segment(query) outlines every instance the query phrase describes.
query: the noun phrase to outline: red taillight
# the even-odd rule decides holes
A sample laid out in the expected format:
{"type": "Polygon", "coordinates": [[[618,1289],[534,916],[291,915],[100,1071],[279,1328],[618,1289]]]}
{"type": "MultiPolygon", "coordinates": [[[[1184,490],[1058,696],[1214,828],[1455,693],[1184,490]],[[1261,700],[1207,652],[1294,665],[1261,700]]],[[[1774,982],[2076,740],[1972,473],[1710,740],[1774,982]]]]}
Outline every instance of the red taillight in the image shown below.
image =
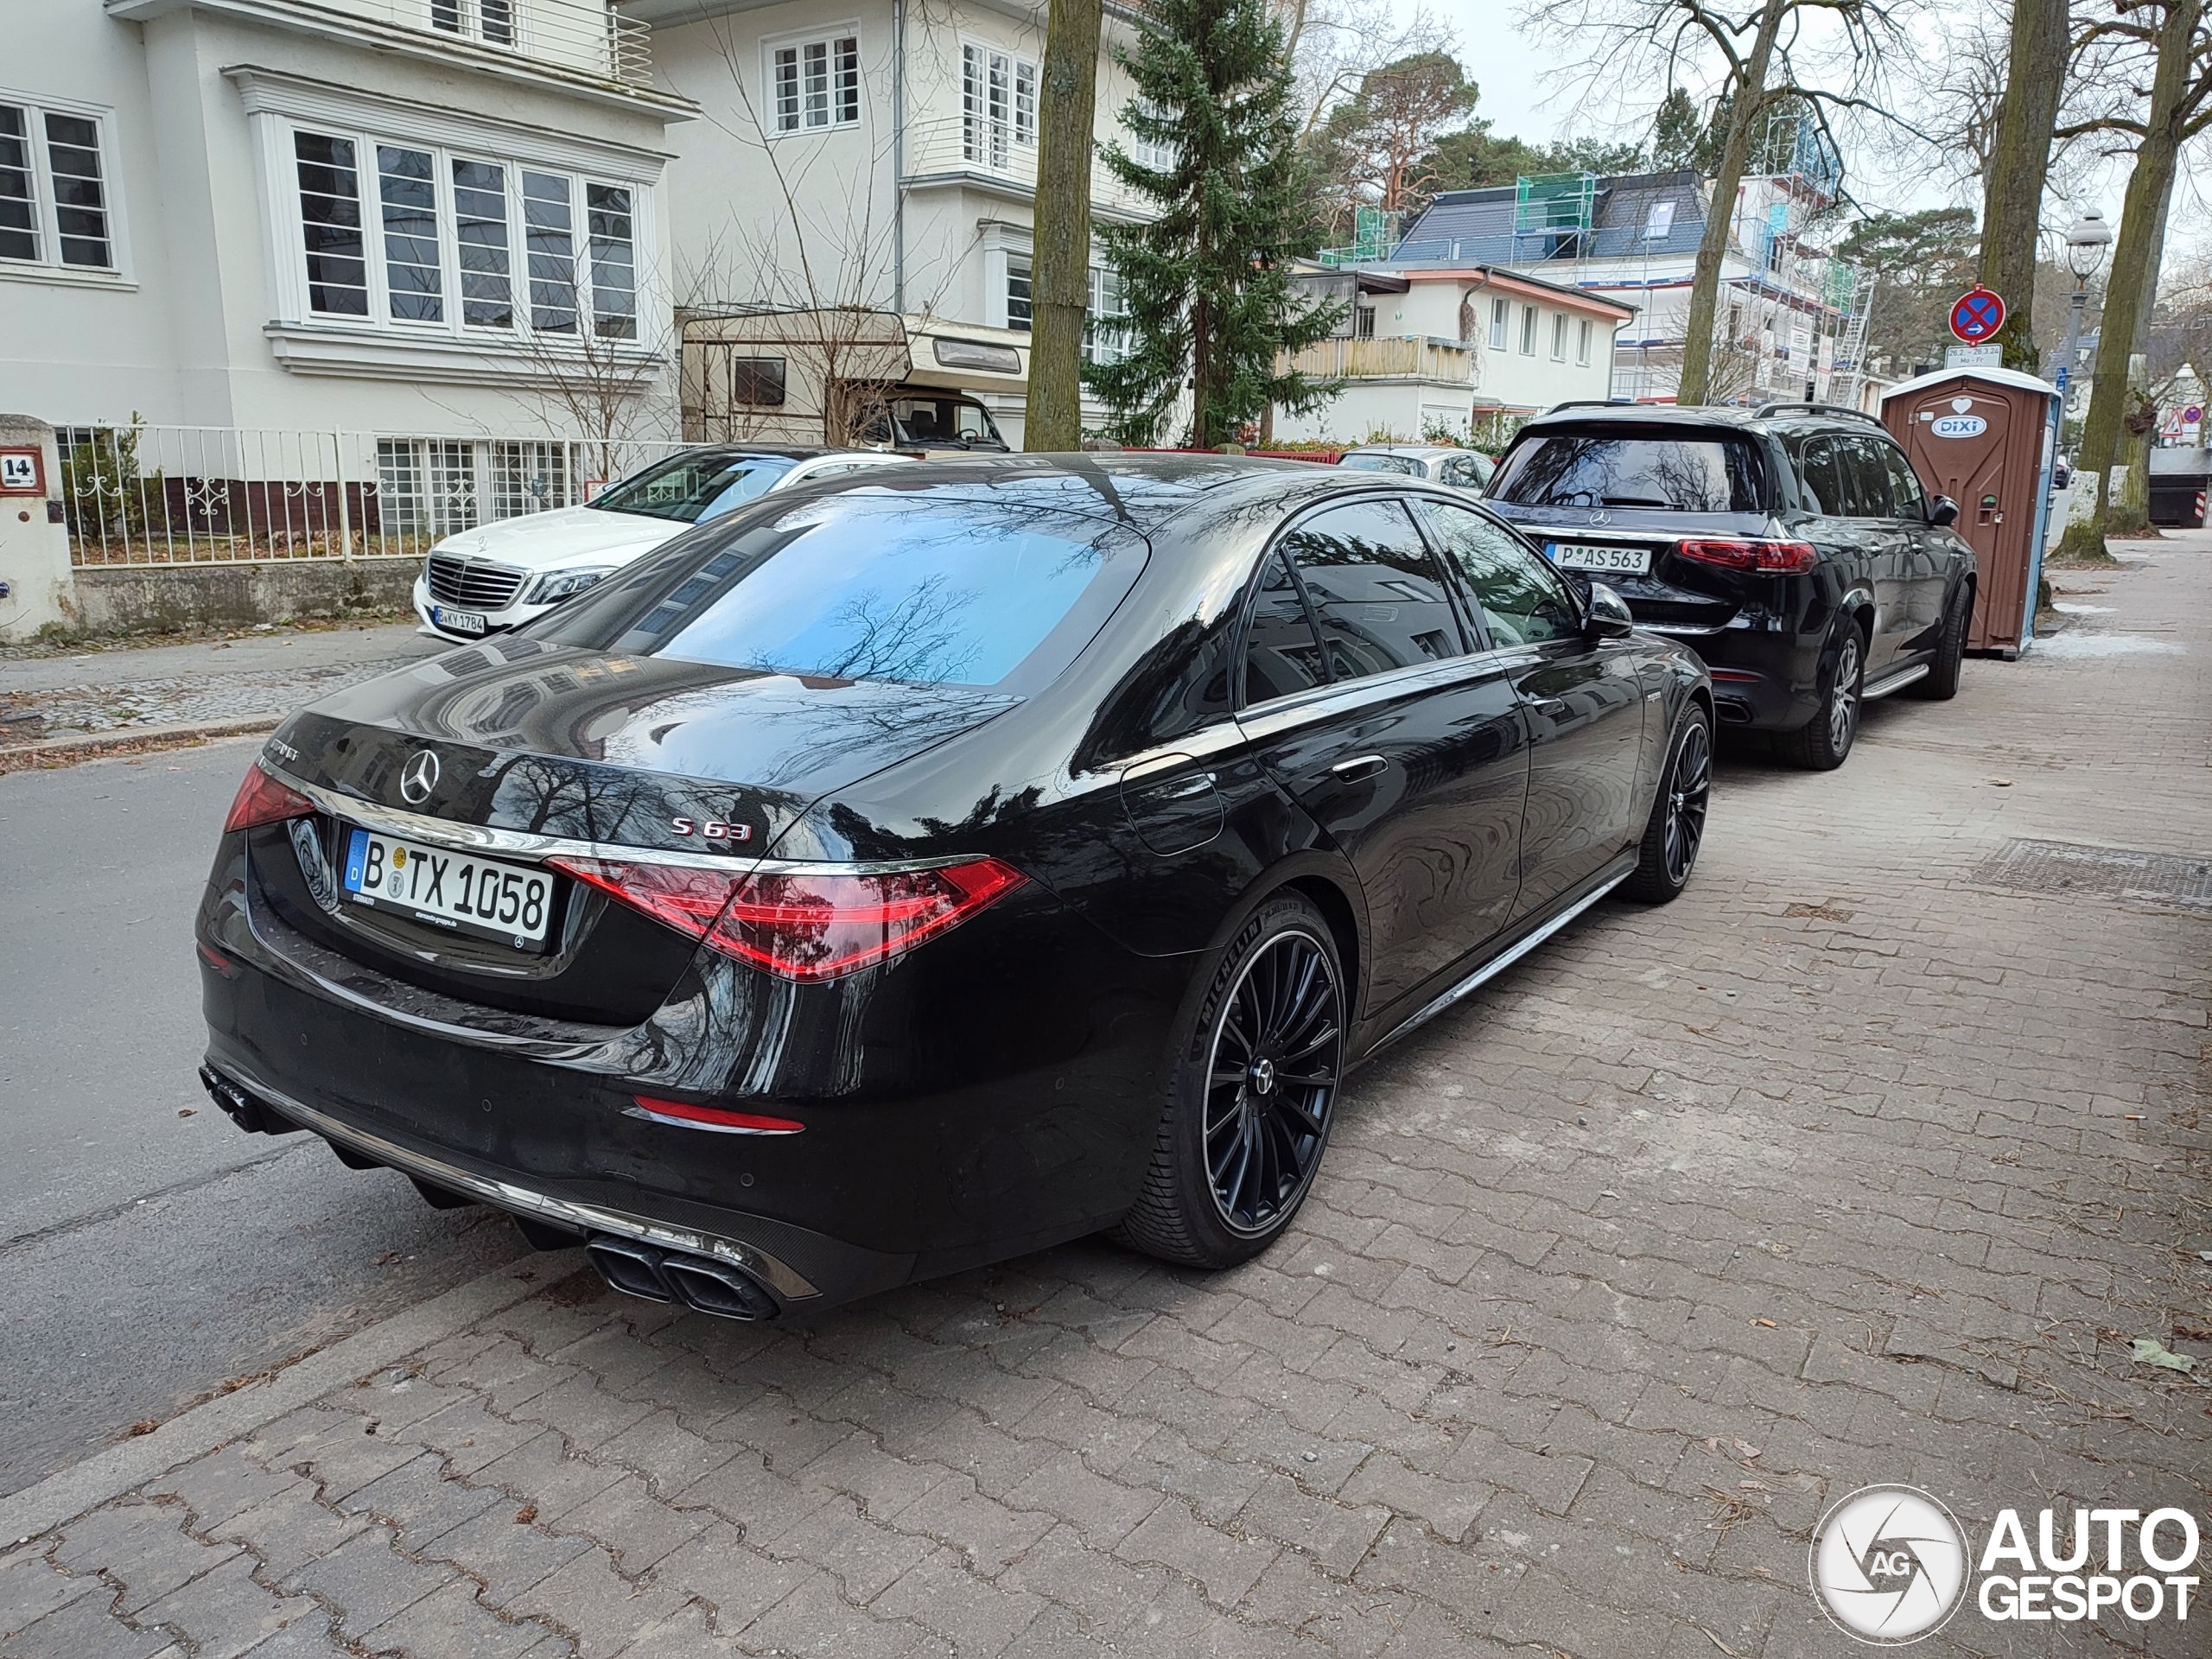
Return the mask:
{"type": "Polygon", "coordinates": [[[1725,568],[1762,574],[1800,573],[1812,569],[1818,557],[1815,546],[1803,542],[1756,539],[1693,539],[1678,542],[1673,550],[1681,556],[1725,568]]]}
{"type": "Polygon", "coordinates": [[[557,856],[548,862],[728,956],[784,978],[806,982],[830,980],[869,967],[952,928],[1023,881],[1020,873],[992,858],[938,868],[894,871],[728,875],[707,868],[557,856]]]}
{"type": "Polygon", "coordinates": [[[795,1120],[703,1106],[658,1097],[633,1096],[634,1105],[646,1116],[674,1120],[706,1128],[753,1134],[779,1135],[801,1133],[806,1126],[795,1120]]]}
{"type": "Polygon", "coordinates": [[[224,834],[310,815],[315,810],[314,804],[300,793],[276,779],[257,762],[251,766],[232,802],[224,825],[224,834]]]}

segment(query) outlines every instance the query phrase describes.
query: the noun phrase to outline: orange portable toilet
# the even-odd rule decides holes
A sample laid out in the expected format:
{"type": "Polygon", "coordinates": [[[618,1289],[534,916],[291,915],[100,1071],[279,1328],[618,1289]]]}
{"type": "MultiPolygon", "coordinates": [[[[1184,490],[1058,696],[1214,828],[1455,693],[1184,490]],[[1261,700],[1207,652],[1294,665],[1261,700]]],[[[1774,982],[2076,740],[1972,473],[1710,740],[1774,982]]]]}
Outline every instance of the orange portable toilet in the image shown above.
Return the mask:
{"type": "Polygon", "coordinates": [[[1904,450],[1929,494],[1948,497],[1957,506],[1956,531],[1977,553],[1977,594],[1967,648],[2014,658],[2031,643],[2057,432],[2059,398],[2056,387],[2026,374],[1999,368],[1961,367],[1932,372],[1892,388],[1882,399],[1880,418],[1904,450]]]}

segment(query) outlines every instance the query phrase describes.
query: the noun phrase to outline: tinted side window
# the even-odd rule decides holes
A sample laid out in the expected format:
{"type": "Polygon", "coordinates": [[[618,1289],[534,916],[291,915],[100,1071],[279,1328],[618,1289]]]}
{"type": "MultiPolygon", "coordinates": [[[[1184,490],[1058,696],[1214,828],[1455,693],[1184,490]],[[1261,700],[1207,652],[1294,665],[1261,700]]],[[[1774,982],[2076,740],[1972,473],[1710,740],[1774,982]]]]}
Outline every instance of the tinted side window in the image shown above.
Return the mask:
{"type": "Polygon", "coordinates": [[[1426,522],[1464,574],[1480,606],[1493,645],[1501,647],[1580,636],[1581,627],[1580,611],[1549,565],[1479,512],[1425,499],[1418,505],[1426,522]]]}
{"type": "Polygon", "coordinates": [[[1845,475],[1846,492],[1850,516],[1869,518],[1888,518],[1895,516],[1887,465],[1882,452],[1887,446],[1874,438],[1855,435],[1835,439],[1845,475]]]}
{"type": "Polygon", "coordinates": [[[1404,508],[1394,500],[1363,501],[1324,510],[1300,522],[1283,539],[1281,546],[1307,593],[1334,679],[1351,679],[1461,654],[1465,648],[1443,574],[1404,508]]]}
{"type": "Polygon", "coordinates": [[[1845,516],[1848,511],[1843,478],[1839,467],[1836,441],[1832,437],[1822,435],[1800,440],[1793,448],[1802,486],[1812,511],[1827,516],[1845,516]]]}
{"type": "Polygon", "coordinates": [[[1262,572],[1247,637],[1244,698],[1247,703],[1258,702],[1325,683],[1329,677],[1320,645],[1299,588],[1290,576],[1280,550],[1269,554],[1262,572]]]}
{"type": "Polygon", "coordinates": [[[1880,445],[1888,467],[1897,517],[1922,519],[1925,515],[1923,493],[1916,474],[1904,453],[1893,444],[1885,442],[1880,445]]]}

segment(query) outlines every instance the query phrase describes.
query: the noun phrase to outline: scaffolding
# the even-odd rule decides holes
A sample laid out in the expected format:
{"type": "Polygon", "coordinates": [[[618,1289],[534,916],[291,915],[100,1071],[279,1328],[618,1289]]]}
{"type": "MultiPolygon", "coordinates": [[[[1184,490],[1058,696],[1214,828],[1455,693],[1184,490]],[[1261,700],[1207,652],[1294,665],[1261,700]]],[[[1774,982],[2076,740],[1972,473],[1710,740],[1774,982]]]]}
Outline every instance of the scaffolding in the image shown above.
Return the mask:
{"type": "Polygon", "coordinates": [[[1539,175],[1522,175],[1516,180],[1514,245],[1516,260],[1539,260],[1580,253],[1592,224],[1598,183],[1596,174],[1585,171],[1539,175]]]}
{"type": "Polygon", "coordinates": [[[1321,251],[1317,257],[1324,266],[1337,267],[1382,262],[1389,258],[1398,240],[1399,213],[1363,205],[1356,208],[1352,243],[1321,251]]]}

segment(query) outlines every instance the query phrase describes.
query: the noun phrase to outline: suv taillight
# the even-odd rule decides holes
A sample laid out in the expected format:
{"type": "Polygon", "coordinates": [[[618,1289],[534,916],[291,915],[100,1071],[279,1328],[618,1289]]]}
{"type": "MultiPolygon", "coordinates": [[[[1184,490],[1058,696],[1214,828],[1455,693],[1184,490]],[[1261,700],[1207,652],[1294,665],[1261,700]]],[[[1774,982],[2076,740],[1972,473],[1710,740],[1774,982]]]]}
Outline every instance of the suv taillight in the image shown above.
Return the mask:
{"type": "Polygon", "coordinates": [[[782,978],[806,983],[836,979],[881,963],[966,920],[1026,880],[1019,872],[995,859],[908,870],[729,874],[696,867],[556,856],[547,862],[728,956],[782,978]]]}
{"type": "Polygon", "coordinates": [[[1809,570],[1818,559],[1815,546],[1805,542],[1762,539],[1689,539],[1678,542],[1674,550],[1677,556],[1724,568],[1761,574],[1792,574],[1809,570]]]}
{"type": "Polygon", "coordinates": [[[251,765],[231,805],[222,831],[226,834],[313,814],[316,809],[308,799],[272,777],[257,761],[251,765]]]}

